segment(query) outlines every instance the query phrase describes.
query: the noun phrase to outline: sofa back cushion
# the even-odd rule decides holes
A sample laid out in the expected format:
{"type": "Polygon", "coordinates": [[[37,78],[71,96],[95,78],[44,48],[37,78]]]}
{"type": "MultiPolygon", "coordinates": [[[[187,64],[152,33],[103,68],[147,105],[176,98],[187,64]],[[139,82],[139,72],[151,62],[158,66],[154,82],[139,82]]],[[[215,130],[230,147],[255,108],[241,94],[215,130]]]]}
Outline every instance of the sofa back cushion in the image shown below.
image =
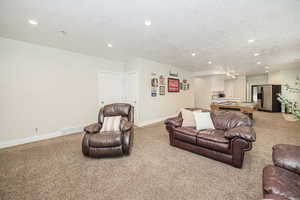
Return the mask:
{"type": "Polygon", "coordinates": [[[134,121],[134,107],[129,104],[121,103],[114,103],[116,104],[112,104],[106,105],[100,109],[98,119],[99,124],[104,122],[104,117],[121,116],[122,116],[122,118],[127,120],[133,123],[134,121]]]}
{"type": "Polygon", "coordinates": [[[211,116],[215,129],[226,130],[241,126],[252,126],[252,122],[250,118],[246,115],[242,113],[238,112],[226,111],[213,111],[215,112],[211,112],[211,116]]]}

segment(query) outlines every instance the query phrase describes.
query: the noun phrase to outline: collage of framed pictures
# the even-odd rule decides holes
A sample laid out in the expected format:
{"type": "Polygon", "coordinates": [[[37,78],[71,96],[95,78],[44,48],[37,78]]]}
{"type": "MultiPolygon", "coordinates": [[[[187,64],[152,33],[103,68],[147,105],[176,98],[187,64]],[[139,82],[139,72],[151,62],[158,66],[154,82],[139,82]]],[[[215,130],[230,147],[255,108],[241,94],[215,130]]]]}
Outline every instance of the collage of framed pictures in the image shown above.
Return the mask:
{"type": "MultiPolygon", "coordinates": [[[[179,78],[175,77],[174,78],[168,77],[167,80],[167,84],[166,82],[166,78],[162,75],[157,76],[156,73],[152,73],[151,76],[151,96],[153,97],[157,97],[158,95],[163,96],[165,96],[166,92],[166,86],[168,90],[168,93],[178,93],[182,90],[183,91],[189,90],[190,89],[190,85],[186,79],[182,79],[182,82],[179,78]]],[[[178,76],[178,73],[176,73],[176,76],[178,76]]]]}

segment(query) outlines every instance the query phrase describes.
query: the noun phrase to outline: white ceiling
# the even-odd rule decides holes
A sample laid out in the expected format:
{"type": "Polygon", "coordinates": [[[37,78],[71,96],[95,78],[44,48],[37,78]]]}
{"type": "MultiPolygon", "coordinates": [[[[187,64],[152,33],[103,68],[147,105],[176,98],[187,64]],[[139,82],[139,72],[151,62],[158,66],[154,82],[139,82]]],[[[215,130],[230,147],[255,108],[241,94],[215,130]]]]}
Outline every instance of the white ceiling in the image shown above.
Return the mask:
{"type": "Polygon", "coordinates": [[[294,0],[148,0],[0,0],[0,36],[41,44],[120,61],[124,61],[136,57],[141,57],[172,65],[194,71],[218,69],[221,65],[225,69],[229,68],[242,73],[252,74],[265,72],[264,65],[270,65],[270,71],[300,65],[300,0],[294,0]],[[39,26],[33,26],[28,23],[29,18],[39,21],[39,26]],[[143,24],[146,19],[152,20],[152,25],[148,27],[143,24]],[[255,43],[247,44],[248,39],[255,39],[255,43]],[[108,48],[106,43],[112,43],[114,48],[108,48]],[[257,57],[252,56],[256,52],[262,54],[257,57]],[[198,53],[195,57],[191,56],[192,52],[198,53]],[[209,65],[207,60],[212,60],[213,64],[209,65]],[[262,65],[257,65],[256,61],[261,61],[262,65]],[[61,34],[62,29],[67,35],[61,34]]]}

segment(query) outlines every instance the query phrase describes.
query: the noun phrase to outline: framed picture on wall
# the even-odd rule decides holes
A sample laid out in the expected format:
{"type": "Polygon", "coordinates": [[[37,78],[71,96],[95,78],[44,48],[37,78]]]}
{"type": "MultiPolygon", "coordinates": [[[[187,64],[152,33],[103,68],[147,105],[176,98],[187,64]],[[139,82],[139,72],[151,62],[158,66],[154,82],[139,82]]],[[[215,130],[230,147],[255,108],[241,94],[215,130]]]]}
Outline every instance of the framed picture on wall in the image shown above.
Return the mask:
{"type": "Polygon", "coordinates": [[[151,95],[152,97],[156,97],[157,95],[157,90],[154,86],[151,90],[151,95]]]}
{"type": "Polygon", "coordinates": [[[151,80],[151,86],[154,87],[158,87],[158,79],[155,77],[154,76],[151,80]]]}
{"type": "Polygon", "coordinates": [[[158,92],[157,90],[158,88],[158,78],[154,77],[152,77],[151,80],[151,95],[152,97],[156,97],[158,92]]]}
{"type": "Polygon", "coordinates": [[[172,93],[175,92],[179,92],[180,88],[180,83],[179,79],[169,78],[168,79],[168,92],[172,93]]]}
{"type": "Polygon", "coordinates": [[[165,85],[165,79],[163,75],[160,75],[159,78],[159,84],[161,85],[165,85]]]}
{"type": "Polygon", "coordinates": [[[165,86],[160,86],[159,89],[159,93],[161,96],[165,95],[165,86]]]}

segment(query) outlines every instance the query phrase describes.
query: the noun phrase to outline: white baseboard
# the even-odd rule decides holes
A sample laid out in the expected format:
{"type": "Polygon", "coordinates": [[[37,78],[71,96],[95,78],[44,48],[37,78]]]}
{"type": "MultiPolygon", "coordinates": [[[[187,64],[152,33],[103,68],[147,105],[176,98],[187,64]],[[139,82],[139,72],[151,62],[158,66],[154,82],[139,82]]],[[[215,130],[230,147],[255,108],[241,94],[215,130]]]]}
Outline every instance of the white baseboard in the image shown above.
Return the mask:
{"type": "MultiPolygon", "coordinates": [[[[62,136],[76,133],[83,132],[83,127],[85,126],[81,126],[79,127],[65,128],[59,131],[54,132],[46,134],[32,136],[30,137],[23,138],[12,140],[1,142],[0,143],[0,149],[19,145],[24,144],[30,143],[43,140],[54,138],[62,136]]],[[[167,116],[152,120],[144,121],[145,122],[140,122],[136,124],[139,127],[141,127],[149,125],[163,121],[168,118],[174,117],[177,115],[170,115],[172,116],[167,116]]]]}
{"type": "Polygon", "coordinates": [[[177,115],[170,115],[172,116],[168,116],[159,118],[153,120],[143,121],[145,122],[140,122],[136,124],[138,127],[141,127],[149,125],[163,121],[169,118],[175,117],[177,115]]]}
{"type": "Polygon", "coordinates": [[[43,140],[54,138],[66,135],[82,132],[83,131],[83,127],[81,126],[79,127],[77,127],[69,128],[54,132],[46,134],[38,135],[33,136],[24,138],[0,142],[0,149],[14,146],[23,144],[30,143],[43,140]]]}

